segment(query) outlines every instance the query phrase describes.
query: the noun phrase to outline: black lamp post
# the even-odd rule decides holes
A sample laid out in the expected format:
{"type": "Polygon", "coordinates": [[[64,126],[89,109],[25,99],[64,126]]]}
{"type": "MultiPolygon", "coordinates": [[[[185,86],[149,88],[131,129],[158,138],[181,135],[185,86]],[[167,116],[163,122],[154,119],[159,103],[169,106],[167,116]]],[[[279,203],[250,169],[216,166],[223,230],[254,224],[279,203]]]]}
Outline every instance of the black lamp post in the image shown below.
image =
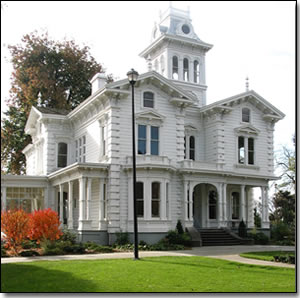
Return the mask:
{"type": "Polygon", "coordinates": [[[133,204],[134,226],[134,259],[137,260],[139,259],[138,254],[138,233],[137,216],[136,195],[136,159],[135,138],[135,120],[134,99],[134,86],[137,80],[138,76],[138,72],[137,72],[133,69],[131,69],[127,74],[130,83],[132,88],[132,145],[133,173],[133,204]]]}

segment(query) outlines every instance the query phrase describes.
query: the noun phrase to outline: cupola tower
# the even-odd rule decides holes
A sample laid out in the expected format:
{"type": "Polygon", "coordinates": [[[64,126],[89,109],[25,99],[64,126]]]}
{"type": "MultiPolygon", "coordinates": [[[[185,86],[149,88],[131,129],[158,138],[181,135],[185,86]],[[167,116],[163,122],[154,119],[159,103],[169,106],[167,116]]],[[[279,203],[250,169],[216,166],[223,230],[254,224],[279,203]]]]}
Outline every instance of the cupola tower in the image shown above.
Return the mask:
{"type": "Polygon", "coordinates": [[[212,48],[212,45],[204,42],[198,37],[194,30],[190,16],[189,8],[187,11],[174,8],[171,5],[164,13],[160,14],[159,22],[154,24],[154,26],[151,37],[151,44],[139,55],[146,59],[148,65],[152,65],[152,69],[156,71],[165,77],[171,80],[185,90],[194,94],[197,98],[199,107],[206,105],[206,91],[207,87],[205,77],[205,53],[212,48]]]}

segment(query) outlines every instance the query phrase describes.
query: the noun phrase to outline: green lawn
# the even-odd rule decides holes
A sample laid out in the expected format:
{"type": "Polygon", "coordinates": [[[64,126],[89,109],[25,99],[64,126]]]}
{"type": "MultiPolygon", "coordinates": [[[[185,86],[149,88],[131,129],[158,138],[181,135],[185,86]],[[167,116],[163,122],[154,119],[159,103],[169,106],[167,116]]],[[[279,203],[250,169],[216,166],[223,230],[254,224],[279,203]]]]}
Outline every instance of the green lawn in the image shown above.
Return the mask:
{"type": "Polygon", "coordinates": [[[2,292],[295,292],[295,269],[266,266],[256,266],[203,257],[150,257],[136,261],[129,259],[118,259],[79,261],[42,261],[27,263],[1,264],[1,284],[2,292]]]}
{"type": "Polygon", "coordinates": [[[273,261],[273,257],[276,256],[282,256],[291,255],[295,256],[295,252],[293,251],[264,251],[262,252],[249,252],[240,254],[241,257],[249,258],[254,259],[269,261],[273,261]]]}

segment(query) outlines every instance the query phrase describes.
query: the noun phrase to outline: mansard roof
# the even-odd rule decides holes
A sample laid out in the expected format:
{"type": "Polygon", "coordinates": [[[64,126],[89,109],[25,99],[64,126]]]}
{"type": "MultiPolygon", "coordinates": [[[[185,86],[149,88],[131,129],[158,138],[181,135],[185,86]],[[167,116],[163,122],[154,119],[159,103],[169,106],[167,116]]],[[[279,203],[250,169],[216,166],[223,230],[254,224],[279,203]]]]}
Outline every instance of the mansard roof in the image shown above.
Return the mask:
{"type": "Polygon", "coordinates": [[[284,118],[285,114],[283,113],[269,102],[253,90],[251,90],[216,102],[206,106],[200,108],[200,113],[207,113],[220,111],[225,112],[230,112],[233,108],[231,107],[235,104],[238,104],[247,101],[256,106],[264,113],[264,118],[271,120],[276,122],[277,121],[284,118]]]}

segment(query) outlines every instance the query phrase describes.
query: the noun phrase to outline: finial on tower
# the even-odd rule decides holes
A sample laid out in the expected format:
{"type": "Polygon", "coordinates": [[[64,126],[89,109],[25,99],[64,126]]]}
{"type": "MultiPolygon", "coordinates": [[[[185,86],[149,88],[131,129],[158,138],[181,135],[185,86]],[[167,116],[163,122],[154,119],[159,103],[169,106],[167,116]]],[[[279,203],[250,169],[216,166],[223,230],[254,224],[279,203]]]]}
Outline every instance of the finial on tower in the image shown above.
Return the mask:
{"type": "Polygon", "coordinates": [[[250,91],[249,90],[249,79],[247,75],[246,80],[246,92],[250,91]]]}

